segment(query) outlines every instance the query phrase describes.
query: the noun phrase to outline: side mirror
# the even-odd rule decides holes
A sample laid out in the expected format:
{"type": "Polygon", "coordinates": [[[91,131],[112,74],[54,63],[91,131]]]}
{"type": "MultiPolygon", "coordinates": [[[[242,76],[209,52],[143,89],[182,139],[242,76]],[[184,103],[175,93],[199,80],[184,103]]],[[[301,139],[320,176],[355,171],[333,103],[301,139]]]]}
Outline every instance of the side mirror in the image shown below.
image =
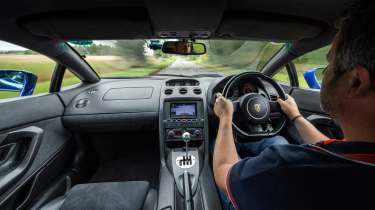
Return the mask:
{"type": "Polygon", "coordinates": [[[171,54],[188,55],[201,55],[206,53],[206,47],[204,43],[200,43],[181,41],[167,41],[163,43],[162,49],[163,53],[171,54]]]}
{"type": "Polygon", "coordinates": [[[323,76],[323,74],[325,67],[318,67],[316,68],[310,69],[304,72],[304,75],[303,73],[306,83],[308,84],[309,88],[314,89],[320,90],[321,88],[321,84],[323,76]]]}
{"type": "Polygon", "coordinates": [[[147,44],[148,47],[153,50],[158,50],[162,49],[163,43],[161,40],[149,40],[147,44]]]}
{"type": "Polygon", "coordinates": [[[0,70],[0,91],[5,91],[20,92],[20,96],[27,96],[32,95],[33,92],[36,85],[37,80],[37,76],[30,72],[18,70],[0,70]]]}

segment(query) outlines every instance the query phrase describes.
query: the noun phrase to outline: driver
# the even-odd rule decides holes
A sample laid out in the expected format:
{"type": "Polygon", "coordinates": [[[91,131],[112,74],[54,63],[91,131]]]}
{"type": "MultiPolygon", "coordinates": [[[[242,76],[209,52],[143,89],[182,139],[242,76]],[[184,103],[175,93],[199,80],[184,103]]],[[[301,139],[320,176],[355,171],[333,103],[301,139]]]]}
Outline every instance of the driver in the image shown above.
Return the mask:
{"type": "Polygon", "coordinates": [[[177,50],[177,52],[179,52],[185,54],[191,54],[192,44],[193,43],[184,40],[184,41],[175,42],[175,46],[177,50]]]}
{"type": "Polygon", "coordinates": [[[214,111],[220,121],[213,157],[213,167],[215,180],[220,190],[224,191],[231,202],[232,206],[223,206],[227,209],[255,210],[282,209],[298,209],[290,207],[299,201],[296,197],[310,202],[298,207],[301,209],[314,209],[314,205],[320,204],[318,209],[349,209],[349,206],[337,207],[341,203],[332,204],[335,197],[341,196],[345,199],[340,203],[352,201],[356,203],[354,209],[375,209],[373,205],[365,204],[361,195],[367,197],[365,187],[373,186],[373,180],[359,186],[360,190],[352,192],[350,187],[346,193],[337,194],[330,198],[325,197],[325,189],[338,189],[339,185],[326,186],[332,181],[332,177],[326,177],[322,180],[317,181],[306,178],[314,172],[308,167],[325,167],[329,169],[336,167],[356,166],[355,171],[341,175],[353,176],[358,178],[344,181],[342,185],[350,184],[349,182],[364,183],[360,175],[360,170],[368,169],[371,173],[367,176],[374,175],[375,153],[375,85],[375,21],[375,1],[363,1],[354,7],[350,8],[340,23],[339,30],[334,39],[330,52],[327,57],[329,64],[326,70],[321,89],[321,106],[328,113],[341,125],[345,138],[344,140],[338,140],[330,139],[319,131],[306,119],[301,114],[294,99],[288,95],[286,100],[277,99],[281,108],[298,130],[305,144],[301,145],[274,145],[267,148],[257,156],[239,159],[233,137],[232,124],[233,104],[220,95],[216,100],[214,111]],[[295,169],[301,166],[310,173],[303,171],[295,178],[303,184],[294,184],[292,178],[287,179],[291,174],[285,173],[286,169],[295,169]],[[311,192],[303,186],[312,183],[318,183],[313,187],[321,190],[317,192],[311,192]],[[287,194],[294,189],[300,189],[301,195],[295,194],[291,195],[287,194]],[[283,180],[284,178],[290,182],[279,182],[274,180],[283,180]],[[285,201],[277,197],[290,198],[285,201]]]}

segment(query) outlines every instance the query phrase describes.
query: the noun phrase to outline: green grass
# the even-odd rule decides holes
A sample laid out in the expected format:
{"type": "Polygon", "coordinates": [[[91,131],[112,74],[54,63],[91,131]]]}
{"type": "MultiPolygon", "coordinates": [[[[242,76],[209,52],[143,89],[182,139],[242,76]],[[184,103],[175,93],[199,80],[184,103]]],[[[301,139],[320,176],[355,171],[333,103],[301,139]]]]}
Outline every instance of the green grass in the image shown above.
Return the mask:
{"type": "MultiPolygon", "coordinates": [[[[102,77],[137,77],[146,76],[156,72],[166,67],[175,60],[172,58],[168,58],[161,60],[152,59],[147,62],[144,67],[130,67],[121,60],[115,59],[111,56],[94,56],[86,58],[90,64],[98,73],[102,77]]],[[[33,94],[45,93],[49,92],[50,82],[55,63],[46,57],[38,55],[0,55],[0,69],[12,69],[25,70],[33,73],[39,77],[33,94]]],[[[62,87],[64,87],[78,83],[81,81],[67,70],[63,80],[62,87]]],[[[0,99],[11,98],[19,96],[19,92],[0,91],[0,99]]]]}
{"type": "Polygon", "coordinates": [[[19,92],[2,91],[0,91],[0,92],[0,99],[11,98],[19,96],[19,92]]]}
{"type": "MultiPolygon", "coordinates": [[[[285,84],[290,84],[290,82],[289,77],[287,72],[281,71],[283,72],[280,72],[275,75],[274,75],[273,79],[274,79],[285,84]]],[[[302,88],[308,88],[308,86],[305,80],[304,81],[303,72],[298,72],[299,86],[302,88]]]]}
{"type": "Polygon", "coordinates": [[[166,60],[165,60],[156,64],[152,64],[148,66],[142,67],[134,67],[128,68],[124,70],[113,71],[111,72],[106,72],[99,75],[104,78],[107,77],[137,77],[148,76],[148,75],[156,73],[161,70],[165,68],[169,65],[175,60],[173,59],[168,59],[166,60]]]}
{"type": "MultiPolygon", "coordinates": [[[[248,70],[244,69],[231,67],[218,64],[214,64],[206,63],[194,62],[202,66],[211,71],[222,74],[227,76],[241,73],[248,70]]],[[[297,71],[300,87],[304,88],[308,88],[308,86],[305,80],[304,81],[303,73],[304,71],[312,68],[316,66],[312,65],[309,65],[311,66],[305,65],[298,65],[297,63],[296,68],[298,69],[297,71]],[[300,70],[303,69],[305,70],[300,70]]],[[[287,84],[290,84],[289,77],[286,71],[281,71],[273,77],[274,79],[287,84]]]]}
{"type": "MultiPolygon", "coordinates": [[[[321,59],[319,61],[317,53],[312,53],[312,56],[308,54],[307,55],[308,58],[303,60],[296,60],[299,61],[294,63],[296,68],[299,81],[300,88],[309,88],[302,74],[307,70],[317,67],[325,66],[327,62],[324,57],[325,55],[322,50],[319,50],[320,55],[321,59]]],[[[211,62],[204,56],[199,57],[194,57],[189,60],[193,62],[204,67],[208,70],[222,74],[227,76],[230,75],[241,73],[249,70],[244,68],[236,68],[232,66],[225,65],[211,62]]],[[[288,75],[286,71],[281,71],[273,77],[275,79],[286,84],[290,84],[288,75]]],[[[328,48],[324,48],[325,50],[328,48]]]]}
{"type": "Polygon", "coordinates": [[[205,55],[201,56],[194,56],[188,57],[188,60],[203,67],[208,70],[217,73],[222,74],[227,76],[240,73],[245,71],[244,69],[240,68],[236,68],[232,66],[220,64],[221,63],[216,63],[209,61],[207,56],[205,55]]]}

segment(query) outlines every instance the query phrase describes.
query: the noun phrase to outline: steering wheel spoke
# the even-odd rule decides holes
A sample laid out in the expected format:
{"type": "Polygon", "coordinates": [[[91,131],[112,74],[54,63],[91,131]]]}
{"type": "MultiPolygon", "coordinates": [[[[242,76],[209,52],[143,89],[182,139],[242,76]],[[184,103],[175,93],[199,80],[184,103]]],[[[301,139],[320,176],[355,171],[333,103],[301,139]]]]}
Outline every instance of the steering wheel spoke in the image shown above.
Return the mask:
{"type": "Polygon", "coordinates": [[[248,129],[253,133],[263,133],[264,131],[264,130],[261,124],[257,124],[251,125],[252,124],[248,125],[248,129]]]}
{"type": "Polygon", "coordinates": [[[240,102],[237,98],[236,100],[233,100],[232,102],[234,110],[234,112],[237,112],[240,108],[239,109],[240,103],[240,102]]]}
{"type": "Polygon", "coordinates": [[[270,107],[270,114],[269,116],[270,120],[274,120],[279,119],[282,117],[282,111],[280,106],[278,102],[276,101],[271,101],[270,99],[269,103],[270,107]]]}

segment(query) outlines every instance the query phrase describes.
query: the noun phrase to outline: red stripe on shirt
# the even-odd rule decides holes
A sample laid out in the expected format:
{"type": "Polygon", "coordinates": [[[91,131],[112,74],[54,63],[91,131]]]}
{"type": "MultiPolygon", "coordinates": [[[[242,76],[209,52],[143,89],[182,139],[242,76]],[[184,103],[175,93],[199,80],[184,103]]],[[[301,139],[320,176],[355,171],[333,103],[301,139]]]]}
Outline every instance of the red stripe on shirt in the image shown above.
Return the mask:
{"type": "Polygon", "coordinates": [[[340,154],[347,158],[360,161],[364,162],[371,163],[375,164],[375,154],[359,154],[355,153],[357,154],[340,154]]]}
{"type": "Polygon", "coordinates": [[[341,140],[335,139],[329,139],[327,140],[321,141],[316,144],[319,144],[326,145],[336,142],[341,142],[345,141],[345,139],[341,140]]]}
{"type": "MultiPolygon", "coordinates": [[[[349,159],[375,164],[375,154],[361,153],[343,153],[339,154],[349,159]]],[[[346,141],[345,139],[341,140],[333,139],[328,139],[330,140],[325,140],[317,143],[319,146],[319,144],[323,145],[327,145],[336,142],[341,142],[346,141]]]]}

